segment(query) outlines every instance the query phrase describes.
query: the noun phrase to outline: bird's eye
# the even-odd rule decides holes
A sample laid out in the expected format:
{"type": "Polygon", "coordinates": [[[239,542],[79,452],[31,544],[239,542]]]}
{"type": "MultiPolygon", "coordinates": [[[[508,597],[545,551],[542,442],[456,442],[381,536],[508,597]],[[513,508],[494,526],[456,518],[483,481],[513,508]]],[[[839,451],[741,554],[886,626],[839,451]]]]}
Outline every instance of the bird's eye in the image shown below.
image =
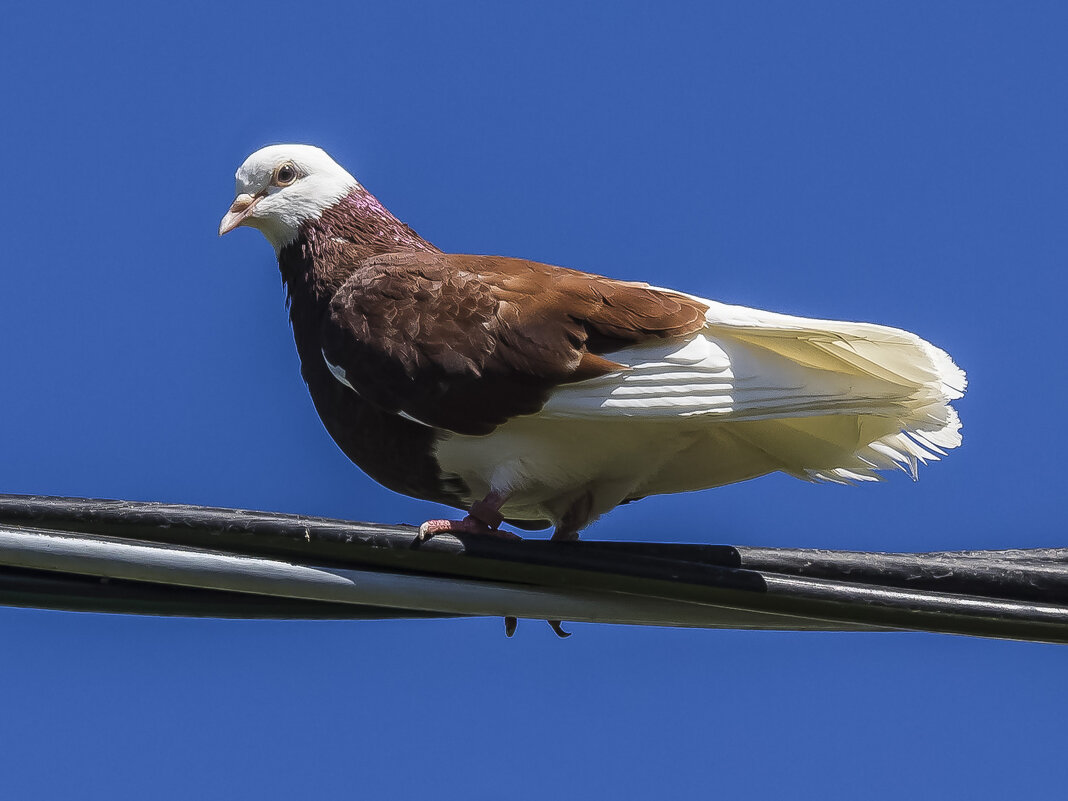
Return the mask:
{"type": "Polygon", "coordinates": [[[276,170],[274,181],[275,185],[282,187],[292,184],[298,176],[297,168],[291,163],[285,163],[276,170]]]}

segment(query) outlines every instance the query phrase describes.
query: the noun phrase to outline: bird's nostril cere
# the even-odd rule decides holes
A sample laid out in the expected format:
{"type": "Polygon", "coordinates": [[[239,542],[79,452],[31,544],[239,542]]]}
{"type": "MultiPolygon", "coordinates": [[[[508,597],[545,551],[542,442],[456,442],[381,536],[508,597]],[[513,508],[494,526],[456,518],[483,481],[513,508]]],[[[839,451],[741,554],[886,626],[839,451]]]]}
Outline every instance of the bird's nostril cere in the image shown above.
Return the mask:
{"type": "Polygon", "coordinates": [[[239,213],[245,211],[251,206],[254,201],[253,195],[243,194],[236,197],[230,208],[230,212],[239,213]]]}

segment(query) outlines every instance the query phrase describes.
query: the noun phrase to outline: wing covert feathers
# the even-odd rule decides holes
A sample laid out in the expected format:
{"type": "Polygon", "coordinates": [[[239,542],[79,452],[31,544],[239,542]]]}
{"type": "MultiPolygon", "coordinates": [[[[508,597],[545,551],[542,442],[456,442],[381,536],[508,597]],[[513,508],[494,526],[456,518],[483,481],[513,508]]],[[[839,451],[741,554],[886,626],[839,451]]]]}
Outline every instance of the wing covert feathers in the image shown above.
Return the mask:
{"type": "Polygon", "coordinates": [[[387,410],[404,413],[429,425],[464,434],[485,434],[513,417],[537,413],[553,388],[621,370],[621,365],[600,354],[639,343],[683,337],[704,328],[707,306],[701,300],[649,287],[518,259],[404,251],[363,260],[334,296],[322,334],[324,358],[345,374],[347,382],[364,398],[387,410]]]}

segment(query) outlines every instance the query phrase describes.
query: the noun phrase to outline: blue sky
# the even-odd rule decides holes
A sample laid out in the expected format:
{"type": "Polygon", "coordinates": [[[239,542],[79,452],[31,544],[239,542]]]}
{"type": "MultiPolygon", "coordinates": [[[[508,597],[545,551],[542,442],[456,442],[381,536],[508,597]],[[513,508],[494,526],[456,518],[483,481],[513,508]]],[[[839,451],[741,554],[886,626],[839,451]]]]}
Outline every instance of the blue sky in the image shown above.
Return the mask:
{"type": "MultiPolygon", "coordinates": [[[[1063,546],[1064,267],[1068,261],[1068,61],[1065,7],[1052,3],[615,4],[187,4],[145,11],[118,4],[28,4],[5,11],[1,218],[4,233],[0,490],[239,506],[390,522],[419,522],[442,509],[382,490],[349,464],[321,429],[302,385],[271,248],[251,230],[216,238],[240,161],[263,144],[295,140],[323,145],[401,218],[444,250],[515,255],[675,287],[717,299],[810,316],[871,320],[911,329],[949,350],[969,374],[963,447],[912,482],[901,474],[876,487],[812,486],[779,476],[695,495],[653,498],[613,512],[585,535],[601,538],[891,550],[1063,546]]],[[[909,634],[795,634],[685,631],[575,625],[567,642],[529,622],[507,641],[500,620],[346,623],[238,622],[155,619],[0,609],[0,756],[6,797],[36,797],[562,797],[996,797],[1063,792],[1067,650],[1061,647],[909,634]]]]}

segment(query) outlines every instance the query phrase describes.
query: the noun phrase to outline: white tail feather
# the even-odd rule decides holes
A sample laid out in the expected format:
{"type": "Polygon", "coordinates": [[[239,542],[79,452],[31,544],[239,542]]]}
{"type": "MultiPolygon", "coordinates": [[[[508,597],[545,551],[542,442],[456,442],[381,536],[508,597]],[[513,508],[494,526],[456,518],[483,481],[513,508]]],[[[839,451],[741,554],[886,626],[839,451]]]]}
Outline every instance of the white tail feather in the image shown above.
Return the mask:
{"type": "Polygon", "coordinates": [[[706,301],[710,307],[707,327],[694,336],[624,349],[606,356],[629,369],[557,389],[541,413],[550,418],[595,419],[621,417],[650,422],[684,418],[708,420],[701,452],[690,448],[681,468],[689,478],[668,467],[645,484],[644,492],[669,492],[678,484],[712,486],[750,477],[753,459],[735,459],[740,466],[737,479],[722,469],[745,446],[763,456],[764,472],[781,470],[801,478],[842,483],[877,480],[879,470],[899,468],[915,476],[920,463],[935,460],[961,443],[959,418],[949,403],[964,394],[966,377],[945,352],[907,331],[873,324],[806,319],[706,301]]]}

